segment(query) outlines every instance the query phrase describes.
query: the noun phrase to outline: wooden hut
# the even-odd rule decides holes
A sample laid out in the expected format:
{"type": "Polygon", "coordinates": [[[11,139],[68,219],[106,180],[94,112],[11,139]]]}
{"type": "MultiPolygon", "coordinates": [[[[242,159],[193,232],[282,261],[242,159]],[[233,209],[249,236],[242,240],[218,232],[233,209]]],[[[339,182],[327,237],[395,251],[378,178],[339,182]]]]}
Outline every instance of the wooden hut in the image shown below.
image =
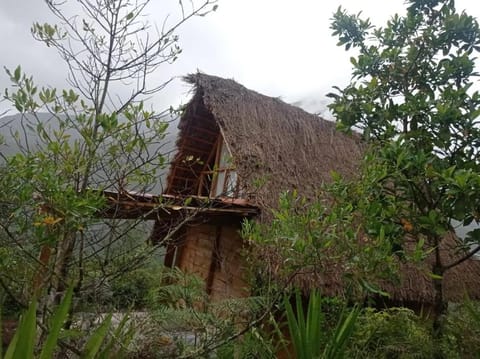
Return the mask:
{"type": "MultiPolygon", "coordinates": [[[[187,82],[193,85],[194,94],[184,111],[179,124],[178,151],[171,165],[164,196],[209,204],[196,220],[186,223],[168,244],[165,264],[199,275],[205,280],[207,292],[214,298],[242,296],[249,292],[245,279],[241,252],[244,246],[239,231],[243,218],[254,217],[261,221],[268,221],[269,209],[276,207],[280,192],[295,189],[302,195],[313,197],[321,184],[330,180],[332,170],[351,177],[357,169],[364,148],[359,138],[345,135],[336,131],[335,124],[290,105],[276,98],[265,96],[248,89],[232,80],[197,73],[186,77],[187,82]]],[[[385,283],[384,289],[388,291],[395,302],[412,303],[432,303],[434,294],[432,278],[412,265],[404,265],[400,284],[385,283]]],[[[473,298],[480,298],[480,262],[469,260],[445,274],[445,299],[452,301],[461,300],[466,290],[473,298]]],[[[342,291],[341,279],[337,274],[329,278],[302,278],[304,287],[322,286],[324,293],[338,294],[342,291]]],[[[162,222],[157,221],[156,236],[163,235],[162,222]]],[[[448,245],[453,239],[447,242],[444,252],[448,257],[453,255],[448,245]]]]}

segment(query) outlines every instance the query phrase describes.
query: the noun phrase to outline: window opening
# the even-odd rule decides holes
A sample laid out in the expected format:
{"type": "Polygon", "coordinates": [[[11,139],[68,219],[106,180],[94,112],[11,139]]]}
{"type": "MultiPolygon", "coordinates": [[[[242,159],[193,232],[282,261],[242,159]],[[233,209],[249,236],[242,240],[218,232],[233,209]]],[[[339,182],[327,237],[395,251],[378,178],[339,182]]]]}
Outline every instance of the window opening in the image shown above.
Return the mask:
{"type": "Polygon", "coordinates": [[[216,197],[220,196],[229,197],[238,197],[238,177],[234,166],[232,157],[225,143],[220,137],[210,155],[204,170],[201,172],[198,190],[198,194],[203,196],[216,197]]]}

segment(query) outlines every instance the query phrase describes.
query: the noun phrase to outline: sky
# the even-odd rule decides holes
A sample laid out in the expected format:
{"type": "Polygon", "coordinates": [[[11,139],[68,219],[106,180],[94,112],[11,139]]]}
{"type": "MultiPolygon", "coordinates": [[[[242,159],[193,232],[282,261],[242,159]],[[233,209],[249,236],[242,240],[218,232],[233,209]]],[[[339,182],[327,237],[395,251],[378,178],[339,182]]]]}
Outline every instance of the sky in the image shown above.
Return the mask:
{"type": "MultiPolygon", "coordinates": [[[[326,94],[335,86],[344,86],[349,82],[351,67],[349,59],[352,54],[337,46],[329,28],[332,15],[340,5],[352,13],[361,12],[376,25],[382,25],[395,13],[405,13],[405,6],[403,0],[243,0],[219,0],[217,11],[204,17],[195,18],[184,25],[178,32],[183,53],[175,64],[165,66],[152,75],[152,81],[159,81],[168,77],[175,77],[173,83],[151,101],[159,110],[171,105],[175,106],[188,100],[189,87],[180,80],[181,76],[198,71],[233,79],[249,88],[270,96],[279,97],[287,102],[296,104],[311,112],[324,113],[327,101],[326,94]]],[[[32,22],[52,22],[52,17],[43,0],[0,0],[0,41],[2,48],[0,55],[0,68],[6,67],[12,69],[20,64],[25,72],[33,75],[37,84],[63,88],[68,87],[66,80],[66,69],[55,50],[35,41],[29,32],[32,22]]],[[[161,24],[169,13],[171,22],[178,14],[178,0],[152,0],[146,11],[151,23],[161,24]]],[[[480,2],[476,0],[456,0],[458,9],[480,18],[480,2]]],[[[0,92],[10,84],[3,70],[0,74],[0,92]]]]}

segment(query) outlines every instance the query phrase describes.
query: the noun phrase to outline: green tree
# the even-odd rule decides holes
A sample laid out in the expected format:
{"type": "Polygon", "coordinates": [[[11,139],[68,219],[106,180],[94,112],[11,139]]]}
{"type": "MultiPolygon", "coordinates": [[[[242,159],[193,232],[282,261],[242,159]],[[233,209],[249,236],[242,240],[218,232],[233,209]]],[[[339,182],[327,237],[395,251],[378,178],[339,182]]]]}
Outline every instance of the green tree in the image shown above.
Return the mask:
{"type": "Polygon", "coordinates": [[[368,183],[367,198],[358,202],[365,222],[365,233],[375,235],[384,230],[386,240],[390,240],[399,253],[407,253],[407,236],[415,239],[417,249],[433,256],[431,271],[435,293],[435,309],[434,328],[436,333],[440,333],[441,317],[448,307],[443,295],[443,277],[449,270],[472,257],[480,248],[472,245],[480,244],[480,229],[471,230],[464,241],[455,237],[456,248],[451,249],[451,258],[441,255],[447,235],[454,235],[454,220],[466,225],[480,221],[480,165],[478,154],[480,142],[480,94],[474,89],[475,67],[475,55],[480,49],[480,30],[476,19],[463,12],[457,12],[453,0],[408,0],[406,16],[394,15],[384,27],[373,27],[369,20],[362,20],[359,15],[350,15],[340,7],[333,17],[331,27],[339,40],[339,45],[356,52],[351,61],[353,68],[351,83],[343,89],[336,88],[330,108],[336,117],[340,128],[359,130],[371,146],[364,168],[364,177],[377,179],[368,183]]]}
{"type": "Polygon", "coordinates": [[[142,264],[162,243],[152,248],[146,244],[142,218],[124,222],[116,212],[106,221],[97,215],[106,205],[104,190],[126,193],[133,191],[145,192],[157,185],[166,162],[165,149],[162,144],[170,118],[167,111],[148,110],[143,101],[164,88],[167,83],[151,84],[149,74],[176,60],[181,51],[175,31],[193,17],[204,15],[216,9],[215,0],[192,1],[185,5],[181,0],[178,18],[166,16],[162,28],[154,28],[145,20],[144,11],[150,1],[108,0],[48,1],[44,2],[58,19],[58,24],[33,24],[32,32],[35,38],[56,50],[69,67],[68,81],[73,88],[64,90],[37,86],[32,78],[22,73],[20,66],[8,72],[13,86],[5,91],[4,99],[11,102],[20,114],[11,123],[1,123],[1,127],[10,126],[13,141],[18,150],[13,156],[2,155],[0,182],[0,250],[7,255],[0,260],[3,291],[25,306],[33,294],[38,297],[42,314],[47,315],[64,294],[69,284],[73,283],[78,304],[108,288],[109,281],[142,264]]]}

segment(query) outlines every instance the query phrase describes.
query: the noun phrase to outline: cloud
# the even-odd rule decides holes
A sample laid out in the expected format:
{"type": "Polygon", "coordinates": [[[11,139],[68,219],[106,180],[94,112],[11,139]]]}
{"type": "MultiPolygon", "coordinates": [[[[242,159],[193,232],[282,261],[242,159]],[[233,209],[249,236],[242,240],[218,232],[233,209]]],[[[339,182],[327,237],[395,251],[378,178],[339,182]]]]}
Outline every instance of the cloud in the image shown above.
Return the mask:
{"type": "MultiPolygon", "coordinates": [[[[361,11],[365,17],[370,17],[373,23],[381,25],[396,12],[405,12],[404,0],[392,0],[380,2],[376,0],[339,0],[323,1],[301,0],[294,1],[280,0],[244,0],[240,1],[220,0],[217,12],[204,17],[190,20],[179,30],[180,44],[184,51],[174,65],[163,67],[151,77],[152,84],[161,82],[170,77],[179,77],[199,69],[208,73],[234,79],[248,87],[271,96],[281,96],[290,101],[317,95],[322,97],[334,85],[344,86],[349,79],[351,71],[349,60],[351,54],[336,46],[329,27],[332,14],[340,5],[354,14],[361,11]]],[[[34,74],[39,83],[62,87],[66,86],[66,69],[54,50],[34,41],[29,32],[32,21],[49,22],[52,17],[43,1],[33,0],[0,0],[0,40],[2,47],[1,66],[14,67],[19,63],[29,73],[34,74]]],[[[171,24],[179,16],[178,0],[162,1],[152,0],[147,10],[149,20],[161,25],[167,14],[171,14],[169,20],[171,24]]],[[[178,78],[170,87],[159,96],[153,97],[150,103],[160,108],[186,101],[188,89],[178,78]]],[[[480,17],[480,3],[469,0],[457,0],[457,9],[466,8],[469,14],[480,17]]],[[[0,84],[8,84],[6,77],[0,74],[0,84]]]]}

